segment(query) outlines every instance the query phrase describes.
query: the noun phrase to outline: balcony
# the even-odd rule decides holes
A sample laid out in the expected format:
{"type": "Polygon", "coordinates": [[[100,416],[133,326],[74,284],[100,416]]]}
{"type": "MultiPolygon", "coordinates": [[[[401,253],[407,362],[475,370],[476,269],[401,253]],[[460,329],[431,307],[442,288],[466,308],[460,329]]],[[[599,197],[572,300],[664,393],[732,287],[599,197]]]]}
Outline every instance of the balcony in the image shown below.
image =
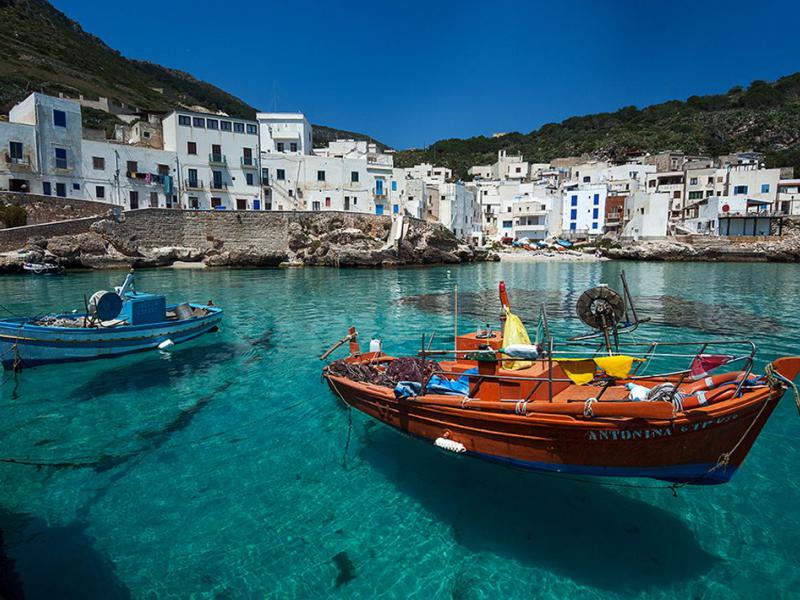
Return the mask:
{"type": "Polygon", "coordinates": [[[9,169],[16,169],[31,170],[31,160],[29,156],[15,157],[11,156],[7,151],[5,154],[5,163],[8,165],[9,169]]]}
{"type": "Polygon", "coordinates": [[[242,156],[240,160],[242,169],[258,169],[258,159],[254,157],[246,157],[242,156]]]}
{"type": "Polygon", "coordinates": [[[200,180],[194,179],[188,179],[184,181],[184,189],[191,191],[200,191],[204,190],[204,182],[200,180]]]}
{"type": "Polygon", "coordinates": [[[225,155],[221,154],[215,154],[211,153],[213,154],[209,154],[209,165],[220,166],[227,166],[227,160],[225,155]]]}
{"type": "Polygon", "coordinates": [[[222,191],[227,190],[228,186],[228,183],[224,182],[218,182],[220,181],[214,182],[212,181],[210,184],[210,189],[213,190],[222,191]]]}
{"type": "Polygon", "coordinates": [[[262,176],[261,181],[262,186],[269,187],[272,185],[269,177],[263,177],[262,176]]]}

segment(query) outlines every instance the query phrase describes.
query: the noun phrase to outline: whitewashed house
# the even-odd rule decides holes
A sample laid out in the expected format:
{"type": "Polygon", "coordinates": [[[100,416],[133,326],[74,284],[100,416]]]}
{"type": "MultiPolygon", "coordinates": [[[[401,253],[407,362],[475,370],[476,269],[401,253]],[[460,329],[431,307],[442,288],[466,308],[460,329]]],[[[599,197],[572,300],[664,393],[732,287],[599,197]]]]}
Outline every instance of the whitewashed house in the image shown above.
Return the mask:
{"type": "Polygon", "coordinates": [[[607,188],[605,184],[580,184],[574,183],[564,188],[562,199],[562,232],[572,237],[595,236],[603,233],[605,218],[605,208],[607,193],[607,188]]]}
{"type": "Polygon", "coordinates": [[[255,114],[259,130],[261,152],[270,153],[309,155],[313,153],[313,131],[311,125],[303,113],[270,113],[263,112],[255,114]]]}
{"type": "Polygon", "coordinates": [[[625,223],[622,236],[626,238],[637,239],[653,239],[662,238],[667,235],[670,218],[670,209],[672,197],[669,192],[657,192],[649,193],[642,190],[628,196],[625,200],[625,223]]]}
{"type": "Polygon", "coordinates": [[[257,121],[234,118],[223,115],[190,112],[181,110],[171,113],[162,120],[164,149],[177,153],[176,186],[181,207],[191,209],[264,210],[259,176],[259,130],[257,121]]]}

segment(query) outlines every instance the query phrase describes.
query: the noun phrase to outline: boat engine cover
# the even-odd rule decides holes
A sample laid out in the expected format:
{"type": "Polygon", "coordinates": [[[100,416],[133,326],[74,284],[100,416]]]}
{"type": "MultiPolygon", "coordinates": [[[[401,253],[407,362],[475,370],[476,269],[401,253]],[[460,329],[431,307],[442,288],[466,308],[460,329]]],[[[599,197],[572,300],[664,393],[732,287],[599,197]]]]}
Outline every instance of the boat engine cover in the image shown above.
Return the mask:
{"type": "Polygon", "coordinates": [[[108,291],[97,291],[90,298],[88,304],[88,311],[89,315],[103,321],[115,319],[119,314],[122,308],[122,300],[116,293],[108,291]]]}

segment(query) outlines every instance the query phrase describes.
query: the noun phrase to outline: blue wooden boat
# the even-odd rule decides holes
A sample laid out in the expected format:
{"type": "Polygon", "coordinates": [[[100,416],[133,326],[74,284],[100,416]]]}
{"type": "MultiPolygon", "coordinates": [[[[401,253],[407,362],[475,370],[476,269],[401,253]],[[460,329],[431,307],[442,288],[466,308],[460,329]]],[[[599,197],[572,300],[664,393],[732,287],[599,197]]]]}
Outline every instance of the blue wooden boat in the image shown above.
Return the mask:
{"type": "Polygon", "coordinates": [[[0,359],[5,369],[21,369],[43,364],[91,360],[101,358],[108,358],[145,350],[168,347],[197,337],[218,328],[223,316],[222,308],[207,304],[186,303],[167,305],[164,295],[135,292],[133,274],[129,273],[124,284],[113,291],[98,291],[88,300],[85,312],[58,313],[35,317],[17,317],[0,320],[0,359]]]}

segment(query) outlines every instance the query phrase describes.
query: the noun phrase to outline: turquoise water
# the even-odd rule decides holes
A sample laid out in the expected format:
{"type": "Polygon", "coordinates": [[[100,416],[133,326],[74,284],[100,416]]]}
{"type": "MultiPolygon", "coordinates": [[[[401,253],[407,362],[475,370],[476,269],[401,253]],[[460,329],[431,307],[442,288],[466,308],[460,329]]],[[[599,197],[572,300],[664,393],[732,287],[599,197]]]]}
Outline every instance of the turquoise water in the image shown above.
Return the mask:
{"type": "MultiPolygon", "coordinates": [[[[800,352],[799,269],[792,265],[617,263],[539,263],[396,270],[341,270],[141,271],[139,289],[166,292],[171,299],[212,299],[227,310],[223,331],[179,347],[168,356],[152,353],[77,365],[40,367],[4,381],[0,393],[0,457],[34,464],[0,463],[0,522],[9,566],[17,574],[3,585],[22,587],[31,598],[305,598],[328,597],[367,598],[630,598],[784,598],[800,589],[796,552],[800,545],[800,488],[796,477],[800,458],[800,419],[789,396],[780,404],[741,470],[729,485],[672,491],[592,485],[446,455],[343,409],[321,380],[318,355],[355,323],[364,341],[380,331],[387,351],[416,351],[423,331],[443,342],[452,334],[452,288],[458,283],[463,330],[498,315],[497,281],[505,278],[517,311],[531,323],[537,302],[546,302],[559,335],[583,330],[571,313],[579,292],[602,281],[616,286],[618,270],[625,267],[633,294],[654,322],[640,329],[639,338],[698,339],[712,335],[746,335],[758,342],[762,359],[800,352]]],[[[63,278],[0,277],[0,303],[24,314],[82,305],[84,294],[120,283],[122,272],[73,274],[63,278]]]]}

